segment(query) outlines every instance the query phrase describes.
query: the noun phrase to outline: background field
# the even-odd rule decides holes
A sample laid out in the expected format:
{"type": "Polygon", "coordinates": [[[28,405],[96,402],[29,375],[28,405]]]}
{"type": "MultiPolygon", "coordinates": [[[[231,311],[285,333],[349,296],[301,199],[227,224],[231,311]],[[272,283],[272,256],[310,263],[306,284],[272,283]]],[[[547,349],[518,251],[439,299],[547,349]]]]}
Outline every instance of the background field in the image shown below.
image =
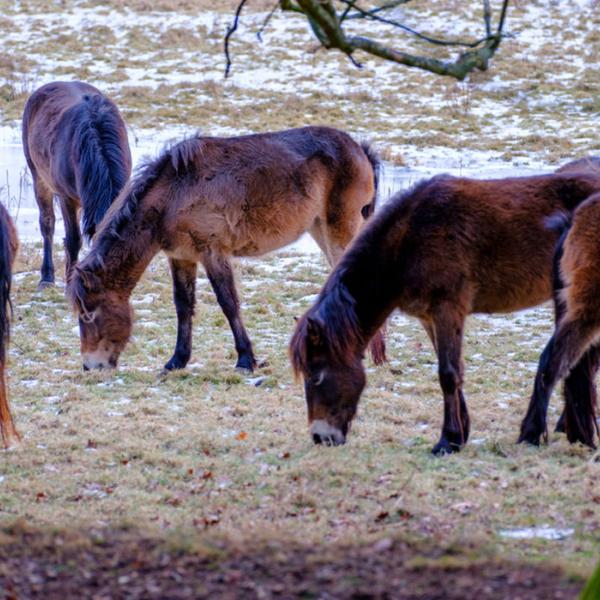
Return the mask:
{"type": "MultiPolygon", "coordinates": [[[[211,574],[223,559],[228,575],[205,592],[265,577],[264,594],[282,594],[305,575],[310,582],[295,592],[316,596],[341,580],[337,595],[389,591],[388,572],[415,582],[407,591],[447,578],[439,597],[463,597],[467,588],[480,597],[497,597],[501,588],[522,585],[530,596],[571,597],[600,556],[600,455],[551,435],[549,444],[538,449],[514,444],[539,355],[552,329],[551,306],[506,316],[479,316],[470,320],[466,341],[466,392],[473,423],[471,442],[460,455],[437,460],[428,453],[438,436],[442,412],[434,355],[418,323],[397,315],[389,329],[389,366],[368,369],[369,384],[347,446],[333,449],[313,447],[308,436],[302,386],[293,381],[286,354],[294,318],[310,305],[328,273],[321,256],[289,251],[237,265],[244,316],[262,366],[252,378],[236,372],[232,338],[204,276],[199,276],[193,357],[187,370],[163,376],[159,373],[175,345],[175,318],[166,261],[158,256],[135,291],[136,334],[115,374],[81,373],[76,322],[65,303],[63,286],[36,294],[41,253],[39,244],[24,243],[16,267],[10,381],[14,412],[24,440],[20,448],[0,455],[0,576],[33,594],[70,573],[83,574],[94,563],[103,565],[107,589],[134,592],[135,560],[159,566],[167,554],[185,577],[194,570],[176,561],[196,556],[211,574]],[[513,530],[541,526],[561,539],[505,537],[513,530]],[[256,564],[263,558],[285,585],[277,591],[256,564]],[[477,588],[478,573],[493,583],[477,588]],[[32,547],[40,563],[29,564],[32,547]]],[[[359,72],[342,57],[317,51],[303,21],[276,16],[260,44],[254,36],[271,2],[252,2],[232,47],[235,62],[231,81],[223,81],[222,37],[235,3],[181,2],[0,2],[0,115],[2,140],[15,141],[24,100],[37,85],[58,78],[82,78],[104,88],[117,100],[132,129],[131,140],[165,140],[199,128],[206,133],[229,134],[317,123],[333,125],[374,140],[386,159],[411,168],[467,170],[478,173],[525,167],[552,170],[558,162],[599,151],[600,71],[600,12],[594,2],[514,2],[507,29],[517,35],[503,44],[490,70],[461,83],[367,59],[359,72]]],[[[479,3],[418,2],[404,17],[432,34],[471,23],[476,36],[479,3]]],[[[19,199],[4,192],[3,199],[17,212],[19,199]]],[[[556,395],[550,410],[553,425],[561,406],[556,395]]]]}

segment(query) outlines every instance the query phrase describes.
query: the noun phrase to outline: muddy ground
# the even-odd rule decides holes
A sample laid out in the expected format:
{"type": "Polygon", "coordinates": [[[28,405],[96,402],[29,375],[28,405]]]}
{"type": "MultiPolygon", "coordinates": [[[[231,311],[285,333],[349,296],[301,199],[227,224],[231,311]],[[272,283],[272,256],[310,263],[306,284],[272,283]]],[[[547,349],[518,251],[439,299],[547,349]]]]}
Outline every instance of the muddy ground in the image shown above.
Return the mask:
{"type": "Polygon", "coordinates": [[[582,582],[568,579],[559,568],[493,560],[475,548],[441,548],[432,543],[425,547],[392,538],[383,538],[370,545],[309,547],[283,541],[264,543],[242,549],[231,543],[191,540],[168,543],[126,531],[102,530],[84,534],[43,534],[30,532],[18,526],[6,531],[0,549],[0,582],[5,598],[37,598],[66,600],[72,598],[209,598],[377,598],[462,600],[466,598],[519,600],[575,598],[582,587],[582,582]]]}

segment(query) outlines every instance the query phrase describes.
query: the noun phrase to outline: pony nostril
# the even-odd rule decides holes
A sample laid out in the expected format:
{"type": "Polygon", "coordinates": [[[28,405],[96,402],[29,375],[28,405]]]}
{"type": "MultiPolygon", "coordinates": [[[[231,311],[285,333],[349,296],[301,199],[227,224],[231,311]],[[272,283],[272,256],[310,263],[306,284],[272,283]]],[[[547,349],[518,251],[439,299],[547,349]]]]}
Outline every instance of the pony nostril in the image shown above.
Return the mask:
{"type": "Polygon", "coordinates": [[[84,371],[88,371],[90,370],[90,366],[89,368],[86,364],[83,364],[83,369],[84,371]]]}
{"type": "Polygon", "coordinates": [[[319,434],[315,433],[312,436],[313,442],[316,444],[321,444],[322,442],[321,436],[319,434]]]}

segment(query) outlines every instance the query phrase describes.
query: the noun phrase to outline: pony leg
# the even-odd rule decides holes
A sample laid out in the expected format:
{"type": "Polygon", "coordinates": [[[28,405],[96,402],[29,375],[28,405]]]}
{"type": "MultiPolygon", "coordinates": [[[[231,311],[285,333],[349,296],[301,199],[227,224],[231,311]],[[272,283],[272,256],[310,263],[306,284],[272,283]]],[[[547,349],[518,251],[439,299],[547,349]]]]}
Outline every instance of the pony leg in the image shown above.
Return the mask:
{"type": "MultiPolygon", "coordinates": [[[[579,321],[567,321],[563,320],[549,341],[541,355],[534,383],[534,388],[526,415],[522,422],[518,443],[527,442],[539,446],[541,435],[547,442],[547,424],[546,419],[549,400],[553,389],[557,381],[566,376],[579,361],[593,337],[594,330],[579,321]]],[[[572,396],[567,395],[565,400],[568,404],[565,413],[576,411],[572,396]]]]}
{"type": "Polygon", "coordinates": [[[53,238],[55,225],[55,218],[53,204],[53,196],[51,192],[36,173],[32,172],[34,192],[40,213],[39,218],[39,225],[43,240],[43,260],[41,270],[41,279],[38,286],[38,290],[54,285],[55,280],[54,267],[52,253],[53,238]]]}
{"type": "Polygon", "coordinates": [[[13,440],[18,442],[21,438],[15,426],[11,415],[6,388],[4,363],[0,361],[0,431],[4,448],[8,448],[13,440]]]}
{"type": "Polygon", "coordinates": [[[78,219],[78,207],[76,201],[68,198],[60,197],[60,205],[64,223],[65,233],[64,245],[66,254],[65,277],[66,281],[68,281],[72,270],[78,259],[78,255],[80,251],[82,244],[81,236],[78,219]]]}
{"type": "Polygon", "coordinates": [[[256,366],[256,361],[253,353],[252,346],[241,319],[239,301],[235,285],[233,273],[230,262],[225,256],[209,251],[203,255],[202,262],[205,268],[210,282],[216,295],[219,304],[228,321],[234,337],[238,359],[235,368],[253,371],[256,366]]]}
{"type": "Polygon", "coordinates": [[[192,319],[194,314],[196,277],[197,273],[197,263],[174,259],[169,259],[173,282],[173,293],[178,325],[176,347],[173,355],[163,368],[171,370],[184,368],[190,359],[192,342],[192,319]]]}
{"type": "Polygon", "coordinates": [[[461,451],[461,447],[466,443],[470,430],[470,420],[466,403],[462,391],[463,370],[462,357],[462,340],[464,320],[464,316],[451,306],[447,306],[439,310],[433,319],[433,337],[438,358],[438,373],[444,399],[444,418],[440,440],[431,451],[437,455],[461,451]]]}
{"type": "Polygon", "coordinates": [[[573,368],[565,381],[565,409],[561,417],[563,429],[570,443],[580,442],[594,448],[594,434],[598,432],[596,419],[597,394],[594,379],[600,365],[600,346],[596,345],[590,348],[573,368]]]}

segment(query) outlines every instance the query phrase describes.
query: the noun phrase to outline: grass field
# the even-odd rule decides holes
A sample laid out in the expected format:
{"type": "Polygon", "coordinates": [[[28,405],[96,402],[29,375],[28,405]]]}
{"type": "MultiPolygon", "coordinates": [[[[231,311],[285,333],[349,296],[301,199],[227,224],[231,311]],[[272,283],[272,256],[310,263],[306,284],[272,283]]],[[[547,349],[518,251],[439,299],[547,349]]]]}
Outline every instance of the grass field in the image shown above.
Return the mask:
{"type": "MultiPolygon", "coordinates": [[[[164,376],[160,372],[175,344],[175,322],[166,260],[156,259],[132,297],[137,316],[134,341],[127,350],[116,373],[81,373],[76,322],[67,307],[61,286],[36,294],[40,249],[23,246],[15,276],[15,312],[10,384],[17,422],[25,438],[21,448],[3,454],[0,489],[0,513],[5,524],[19,519],[37,530],[131,528],[156,535],[198,533],[202,539],[235,541],[239,544],[280,540],[317,547],[320,543],[373,543],[386,537],[430,544],[455,552],[476,548],[479,555],[562,565],[573,576],[589,574],[600,552],[600,454],[566,443],[562,435],[552,434],[548,446],[533,448],[514,444],[539,353],[552,328],[550,307],[510,315],[471,318],[466,341],[466,391],[473,422],[471,442],[460,455],[437,460],[428,453],[438,434],[442,412],[434,356],[418,323],[397,315],[389,331],[390,365],[368,369],[369,385],[347,446],[333,449],[314,447],[307,433],[302,386],[293,381],[285,351],[295,317],[307,307],[327,273],[323,261],[283,252],[262,260],[241,263],[238,268],[245,318],[260,360],[266,363],[251,377],[236,372],[231,336],[204,277],[199,283],[193,355],[189,369],[164,376]],[[542,526],[567,530],[564,540],[538,539],[516,540],[502,536],[507,529],[542,526]]],[[[558,400],[551,407],[552,423],[560,407],[558,400]]]]}
{"type": "MultiPolygon", "coordinates": [[[[473,423],[470,444],[458,455],[436,460],[429,452],[439,435],[443,409],[434,354],[418,323],[396,314],[389,329],[389,364],[379,369],[368,363],[368,386],[346,447],[314,448],[308,434],[302,385],[293,379],[287,358],[287,344],[297,317],[310,305],[328,274],[322,257],[286,251],[237,265],[244,317],[262,367],[252,376],[236,372],[232,337],[203,274],[198,283],[193,356],[187,369],[164,376],[160,371],[175,346],[176,322],[165,258],[156,258],[132,296],[137,317],[133,339],[115,373],[82,373],[77,324],[65,300],[63,285],[37,293],[41,246],[24,243],[15,269],[13,330],[9,372],[13,410],[24,441],[20,447],[0,454],[0,586],[19,597],[77,597],[84,589],[100,597],[190,597],[245,590],[250,597],[349,597],[360,595],[430,598],[573,598],[600,557],[600,455],[551,433],[549,444],[538,449],[515,444],[540,352],[552,331],[551,305],[516,314],[473,317],[469,322],[465,350],[465,389],[473,423]],[[560,539],[525,534],[525,540],[509,537],[525,527],[560,539]]],[[[196,129],[215,134],[265,130],[315,123],[337,126],[374,140],[386,158],[398,164],[480,168],[482,176],[491,165],[546,167],[582,154],[598,153],[600,12],[582,0],[561,8],[551,1],[513,2],[507,28],[518,36],[505,40],[490,70],[461,83],[367,59],[359,72],[342,56],[317,51],[303,21],[276,16],[259,44],[254,36],[272,2],[252,0],[233,45],[233,78],[223,82],[222,37],[236,2],[169,1],[0,2],[0,123],[16,132],[24,101],[36,86],[51,79],[84,78],[109,92],[119,103],[133,136],[165,137],[196,129]]],[[[415,1],[405,19],[433,34],[477,33],[479,3],[415,1]]],[[[549,414],[553,426],[562,407],[556,393],[549,414]]],[[[62,268],[62,251],[57,244],[58,271],[62,268]]],[[[406,48],[423,49],[410,39],[406,48]]]]}

